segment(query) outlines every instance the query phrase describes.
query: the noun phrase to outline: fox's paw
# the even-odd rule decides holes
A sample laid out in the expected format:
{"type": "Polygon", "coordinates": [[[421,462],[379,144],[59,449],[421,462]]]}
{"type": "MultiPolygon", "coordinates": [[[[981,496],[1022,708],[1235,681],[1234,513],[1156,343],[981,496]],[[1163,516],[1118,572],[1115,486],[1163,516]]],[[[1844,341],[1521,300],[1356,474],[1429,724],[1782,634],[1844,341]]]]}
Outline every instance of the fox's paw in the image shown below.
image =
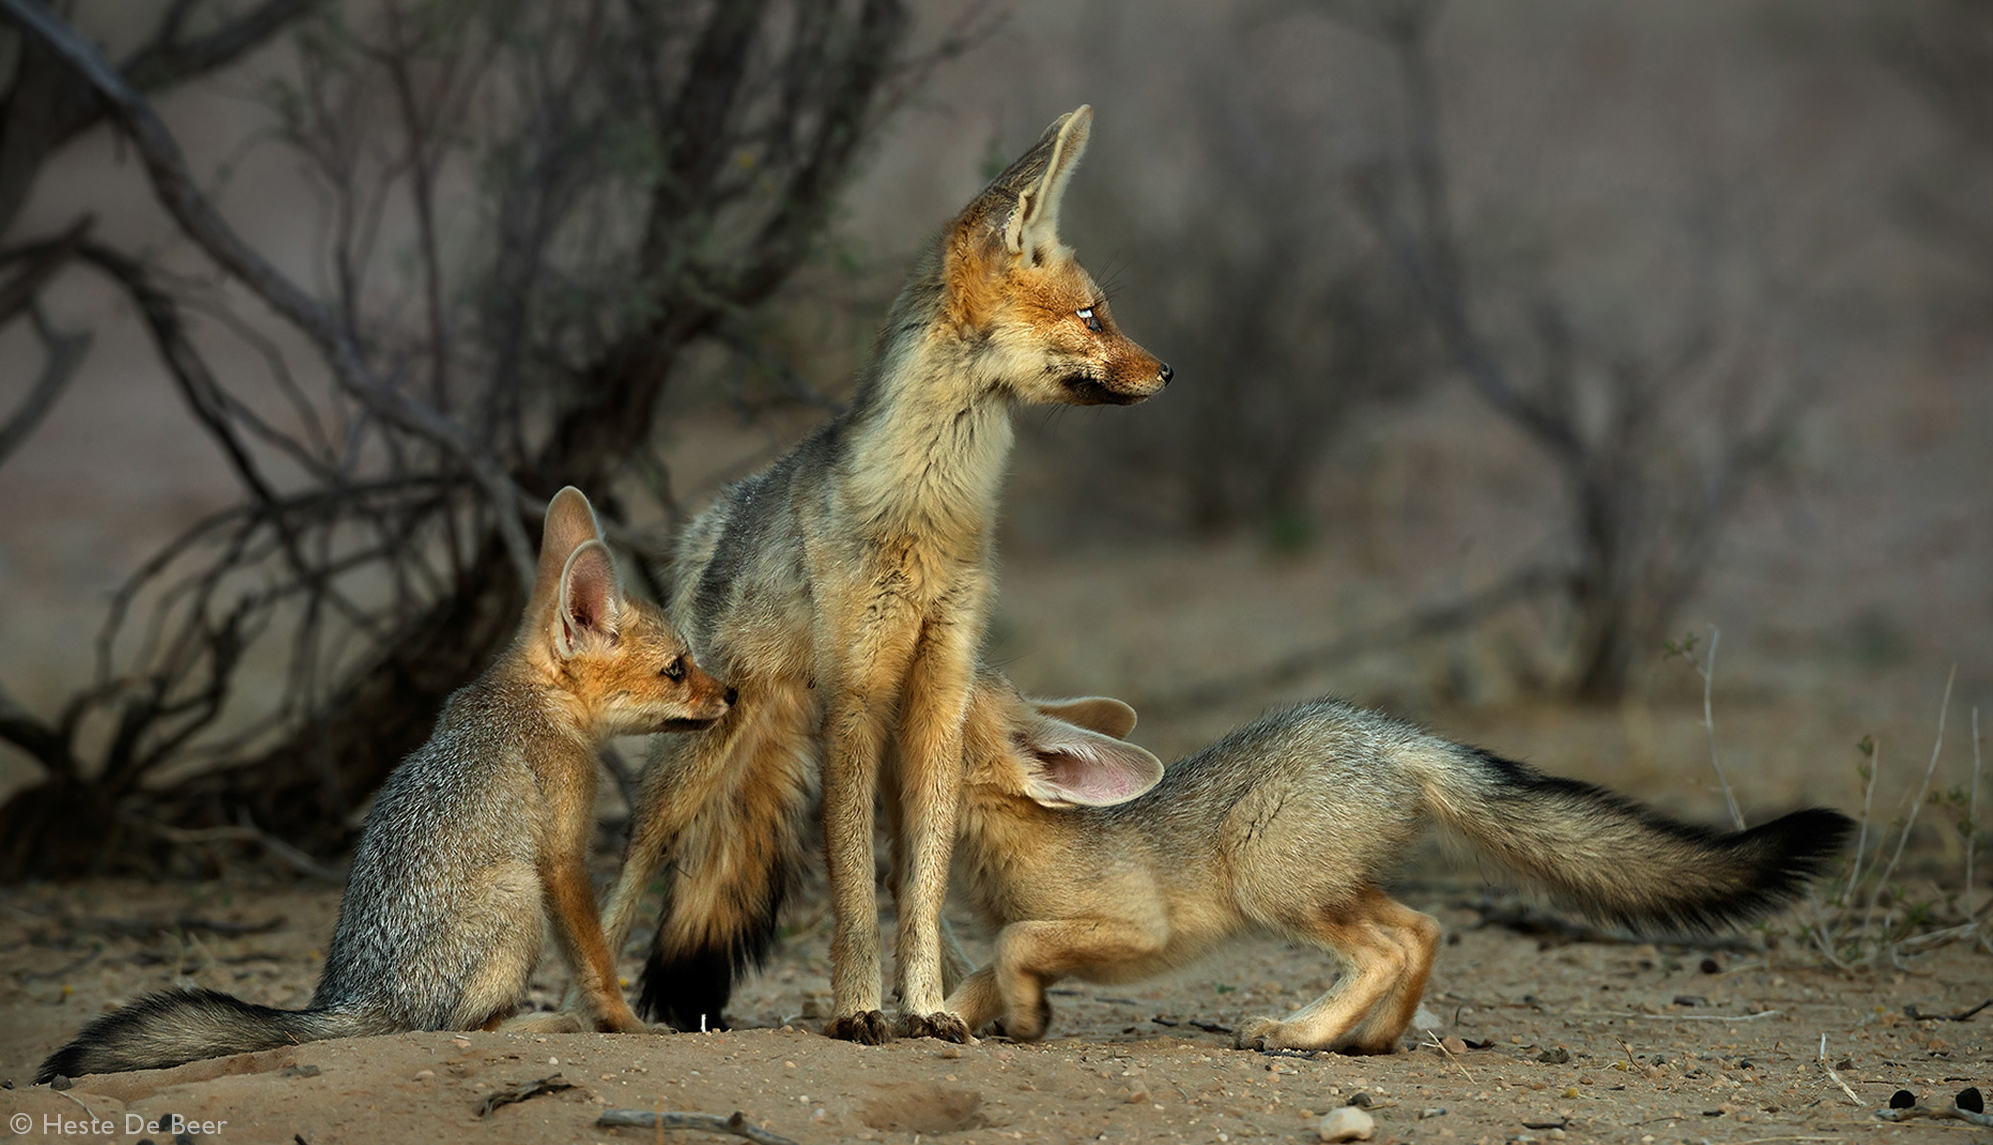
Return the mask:
{"type": "Polygon", "coordinates": [[[912,1014],[902,1015],[899,1031],[900,1036],[912,1038],[929,1037],[960,1044],[973,1045],[976,1041],[966,1022],[960,1016],[944,1011],[926,1015],[912,1014]]]}
{"type": "Polygon", "coordinates": [[[1241,1022],[1235,1035],[1235,1047],[1239,1049],[1258,1051],[1299,1048],[1291,1044],[1286,1038],[1285,1023],[1266,1017],[1253,1017],[1241,1022]]]}
{"type": "Polygon", "coordinates": [[[1008,1013],[994,1025],[999,1034],[1017,1041],[1035,1041],[1041,1039],[1047,1031],[1051,1022],[1052,1010],[1048,1000],[1041,998],[1037,1006],[1029,1012],[1013,1011],[1008,1013]]]}
{"type": "Polygon", "coordinates": [[[652,1032],[652,1027],[631,1013],[626,1013],[608,1018],[598,1024],[599,1032],[626,1034],[640,1034],[652,1032]]]}
{"type": "Polygon", "coordinates": [[[834,1018],[825,1029],[826,1036],[867,1045],[881,1045],[893,1039],[886,1016],[876,1009],[834,1018]]]}

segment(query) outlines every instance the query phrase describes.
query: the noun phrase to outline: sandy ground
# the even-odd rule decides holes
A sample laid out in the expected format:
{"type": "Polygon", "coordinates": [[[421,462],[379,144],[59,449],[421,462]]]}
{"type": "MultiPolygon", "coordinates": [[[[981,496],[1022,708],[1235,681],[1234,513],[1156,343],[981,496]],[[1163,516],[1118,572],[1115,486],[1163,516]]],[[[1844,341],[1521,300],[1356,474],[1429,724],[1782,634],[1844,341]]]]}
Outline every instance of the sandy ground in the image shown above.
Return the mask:
{"type": "MultiPolygon", "coordinates": [[[[991,1038],[966,1048],[921,1039],[865,1049],[813,1033],[824,1003],[827,925],[808,917],[736,1002],[731,1032],[647,1036],[424,1033],[321,1043],[150,1072],[79,1079],[66,1093],[27,1084],[36,1063],[93,1014],[143,991],[183,983],[225,989],[261,1003],[300,1006],[309,994],[338,901],[333,889],[99,883],[9,890],[0,899],[0,1075],[0,1140],[137,1140],[139,1122],[174,1116],[211,1125],[197,1140],[246,1142],[654,1140],[653,1131],[598,1128],[605,1108],[733,1113],[801,1142],[950,1140],[963,1142],[1312,1140],[1324,1112],[1354,1102],[1370,1104],[1378,1141],[1857,1141],[1934,1139],[1964,1127],[1882,1125],[1870,1113],[1900,1087],[1945,1104],[1964,1086],[1993,1084],[1993,1009],[1967,1022],[1913,1019],[1904,1012],[1957,1013],[1993,995],[1986,959],[1950,947],[1898,970],[1842,975],[1794,951],[1563,941],[1485,924],[1478,881],[1448,877],[1403,883],[1399,893],[1442,918],[1449,933],[1426,998],[1453,1052],[1424,1043],[1381,1058],[1234,1051],[1227,1030],[1243,1016],[1292,1008],[1329,983],[1321,957],[1274,941],[1246,943],[1176,978],[1128,987],[1055,989],[1052,1037],[1034,1045],[991,1038]],[[480,1112],[488,1098],[551,1077],[572,1087],[480,1112]],[[1869,1108],[1855,1108],[1818,1061],[1823,1034],[1829,1063],[1869,1108]]],[[[550,964],[535,983],[543,1003],[562,983],[550,964]]]]}

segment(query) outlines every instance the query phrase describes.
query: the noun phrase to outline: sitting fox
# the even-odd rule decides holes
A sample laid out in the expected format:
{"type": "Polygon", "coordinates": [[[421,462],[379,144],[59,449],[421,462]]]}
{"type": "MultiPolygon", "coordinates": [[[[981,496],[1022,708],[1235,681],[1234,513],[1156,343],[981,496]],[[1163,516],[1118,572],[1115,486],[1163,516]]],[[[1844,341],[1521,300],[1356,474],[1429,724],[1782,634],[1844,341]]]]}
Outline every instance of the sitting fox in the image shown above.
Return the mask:
{"type": "Polygon", "coordinates": [[[639,1010],[690,1030],[719,1024],[736,975],[762,960],[790,877],[804,859],[807,814],[818,793],[833,921],[830,1035],[875,1044],[897,1033],[965,1040],[969,1032],[946,1008],[939,926],[961,786],[960,728],[995,587],[994,530],[1015,411],[1027,405],[1133,405],[1161,391],[1173,371],[1121,331],[1102,292],[1058,232],[1062,197],[1090,137],[1091,110],[1083,106],[1061,118],[949,222],[918,260],[893,306],[849,408],[767,469],[731,486],[679,535],[670,606],[706,662],[740,688],[740,703],[710,730],[658,744],[633,810],[626,864],[604,911],[610,947],[619,949],[655,876],[664,872],[665,901],[640,988],[639,1010]],[[873,854],[875,802],[883,795],[891,828],[899,1026],[886,1024],[873,854]]]}
{"type": "MultiPolygon", "coordinates": [[[[37,1078],[151,1068],[311,1040],[412,1030],[493,1028],[520,1003],[550,929],[597,1029],[631,1033],[645,1028],[625,1003],[601,929],[585,860],[592,827],[598,750],[607,737],[702,726],[726,713],[734,694],[696,666],[683,641],[655,607],[623,595],[592,509],[583,494],[569,486],[548,507],[534,591],[515,641],[481,677],[449,697],[429,741],[394,770],[378,794],[359,840],[323,974],[307,1010],[271,1009],[207,989],[154,994],[98,1019],[42,1064],[37,1078]]],[[[548,1028],[578,1024],[563,1014],[520,1020],[548,1028]]]]}
{"type": "Polygon", "coordinates": [[[1027,701],[1001,676],[985,671],[978,677],[965,730],[965,788],[958,855],[979,913],[996,931],[993,961],[958,985],[946,1004],[974,1029],[999,1018],[1009,1037],[1037,1039],[1050,1022],[1045,987],[1067,976],[1102,983],[1139,979],[1184,964],[1247,930],[1273,932],[1324,949],[1342,969],[1333,989],[1283,1020],[1252,1018],[1237,1030],[1239,1046],[1390,1053],[1414,1017],[1441,931],[1435,919],[1391,900],[1375,882],[1433,820],[1570,907],[1612,923],[1705,930],[1763,914],[1794,897],[1840,848],[1853,823],[1833,810],[1805,809],[1733,835],[1677,822],[1604,789],[1556,777],[1345,703],[1319,700],[1267,716],[1165,770],[1153,754],[1122,740],[1136,723],[1133,709],[1113,699],[1027,701]]]}

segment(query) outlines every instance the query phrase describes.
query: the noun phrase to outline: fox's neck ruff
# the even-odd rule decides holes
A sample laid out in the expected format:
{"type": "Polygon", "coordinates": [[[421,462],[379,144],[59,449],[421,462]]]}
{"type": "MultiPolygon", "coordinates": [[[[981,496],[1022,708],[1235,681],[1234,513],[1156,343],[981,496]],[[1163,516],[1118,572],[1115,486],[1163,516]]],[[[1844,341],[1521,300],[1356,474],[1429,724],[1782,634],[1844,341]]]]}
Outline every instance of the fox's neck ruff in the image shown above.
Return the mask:
{"type": "Polygon", "coordinates": [[[851,464],[846,485],[854,509],[872,526],[945,543],[979,540],[992,524],[1014,434],[1009,419],[1009,401],[1000,387],[977,375],[973,350],[955,334],[929,325],[910,329],[884,348],[850,413],[851,464]]]}

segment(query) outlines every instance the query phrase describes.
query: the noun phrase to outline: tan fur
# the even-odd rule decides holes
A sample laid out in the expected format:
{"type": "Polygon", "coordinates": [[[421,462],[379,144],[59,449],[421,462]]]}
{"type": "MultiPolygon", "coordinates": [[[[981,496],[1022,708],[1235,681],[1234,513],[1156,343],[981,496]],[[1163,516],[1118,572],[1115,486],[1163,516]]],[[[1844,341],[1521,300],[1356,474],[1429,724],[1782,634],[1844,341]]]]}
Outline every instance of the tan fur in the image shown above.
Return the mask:
{"type": "Polygon", "coordinates": [[[1731,836],[1673,822],[1601,789],[1548,776],[1363,709],[1326,700],[1270,715],[1167,770],[1144,750],[1119,740],[1134,726],[1134,711],[1112,699],[1029,702],[998,674],[985,671],[977,680],[965,726],[965,790],[958,855],[979,914],[997,930],[993,961],[954,988],[947,1005],[974,1029],[998,1019],[1011,1037],[1038,1038],[1050,1019],[1044,988],[1065,977],[1120,983],[1181,966],[1246,931],[1272,932],[1323,950],[1341,971],[1333,988],[1287,1018],[1252,1017],[1238,1027],[1240,1046],[1390,1052],[1413,1020],[1437,951],[1440,929],[1433,919],[1389,899],[1375,881],[1435,819],[1579,910],[1629,923],[1709,927],[1758,914],[1790,898],[1838,849],[1850,822],[1832,811],[1802,811],[1731,836]]]}
{"type": "Polygon", "coordinates": [[[823,834],[834,913],[831,1034],[871,1043],[885,1039],[872,843],[875,800],[882,791],[894,816],[893,892],[900,909],[895,977],[905,1033],[968,1036],[945,1008],[939,924],[960,789],[960,727],[995,583],[991,537],[1016,403],[1134,403],[1162,388],[1169,369],[1119,332],[1096,285],[1056,235],[1058,199],[1085,143],[1091,116],[1085,107],[1061,120],[945,228],[900,293],[851,409],[769,470],[729,490],[679,540],[672,613],[696,632],[700,656],[741,688],[738,708],[709,732],[660,747],[644,782],[625,868],[607,905],[609,940],[620,945],[644,888],[670,857],[668,906],[654,950],[652,968],[749,958],[782,870],[799,846],[796,818],[821,774],[823,834]]]}

